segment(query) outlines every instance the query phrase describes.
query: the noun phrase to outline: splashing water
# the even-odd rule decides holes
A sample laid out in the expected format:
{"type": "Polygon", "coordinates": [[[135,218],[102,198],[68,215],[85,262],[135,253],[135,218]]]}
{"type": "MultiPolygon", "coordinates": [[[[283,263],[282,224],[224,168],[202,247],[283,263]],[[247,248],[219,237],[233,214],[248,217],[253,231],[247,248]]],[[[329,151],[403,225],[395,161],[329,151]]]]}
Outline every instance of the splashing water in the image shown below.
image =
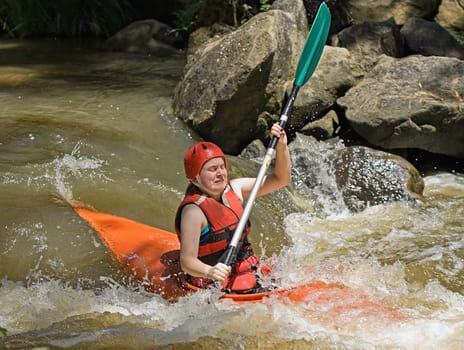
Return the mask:
{"type": "Polygon", "coordinates": [[[99,171],[106,163],[105,161],[92,157],[80,156],[80,150],[83,143],[79,142],[75,146],[70,154],[54,160],[53,167],[55,170],[55,175],[53,178],[55,181],[55,186],[57,191],[66,201],[70,201],[73,197],[72,191],[69,185],[66,181],[66,178],[68,174],[74,177],[80,177],[91,178],[95,175],[107,181],[111,181],[112,180],[99,171]],[[93,172],[83,174],[83,170],[90,170],[93,172]]]}

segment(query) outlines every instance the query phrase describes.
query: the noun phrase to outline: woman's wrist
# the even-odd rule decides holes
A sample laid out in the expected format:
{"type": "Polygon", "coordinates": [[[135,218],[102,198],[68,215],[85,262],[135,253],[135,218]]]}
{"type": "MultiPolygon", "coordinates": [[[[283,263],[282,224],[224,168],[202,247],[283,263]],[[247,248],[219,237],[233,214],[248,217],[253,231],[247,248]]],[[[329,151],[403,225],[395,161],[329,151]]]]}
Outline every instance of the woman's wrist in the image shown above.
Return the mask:
{"type": "Polygon", "coordinates": [[[206,268],[205,275],[204,273],[205,278],[209,279],[213,279],[212,276],[211,271],[213,267],[209,266],[206,268]]]}

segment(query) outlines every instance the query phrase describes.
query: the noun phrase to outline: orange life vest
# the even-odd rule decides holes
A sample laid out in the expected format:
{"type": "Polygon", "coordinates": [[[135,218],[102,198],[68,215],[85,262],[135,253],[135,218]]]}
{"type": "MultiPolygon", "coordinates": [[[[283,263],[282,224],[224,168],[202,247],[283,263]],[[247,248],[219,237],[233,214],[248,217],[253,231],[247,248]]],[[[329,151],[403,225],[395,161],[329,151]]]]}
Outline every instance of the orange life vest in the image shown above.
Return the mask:
{"type": "MultiPolygon", "coordinates": [[[[176,231],[180,240],[180,233],[181,213],[184,206],[188,204],[194,204],[200,207],[207,219],[208,223],[211,227],[209,237],[203,242],[200,241],[198,257],[201,261],[210,265],[215,265],[222,254],[226,249],[233,235],[235,229],[243,212],[243,207],[239,198],[230,186],[231,185],[227,185],[222,195],[220,202],[210,197],[203,193],[195,186],[190,187],[184,199],[177,210],[175,222],[176,231]]],[[[243,291],[251,289],[255,287],[257,283],[255,273],[259,265],[259,258],[254,254],[250,244],[247,239],[250,232],[250,225],[248,223],[243,236],[241,238],[236,262],[234,263],[232,273],[228,280],[223,283],[223,288],[232,291],[243,291]]],[[[200,287],[207,287],[212,281],[208,279],[190,276],[192,283],[200,287]]]]}
{"type": "MultiPolygon", "coordinates": [[[[180,231],[181,213],[184,206],[188,204],[194,204],[200,207],[206,218],[210,227],[210,231],[208,239],[204,242],[200,242],[198,257],[204,262],[213,265],[216,263],[219,257],[227,247],[233,235],[235,229],[243,212],[243,208],[239,198],[228,184],[222,195],[221,199],[222,203],[210,197],[203,193],[195,186],[191,187],[177,210],[175,224],[176,231],[180,240],[180,231]]],[[[248,224],[246,228],[245,235],[241,239],[243,241],[250,232],[250,225],[248,224]]]]}

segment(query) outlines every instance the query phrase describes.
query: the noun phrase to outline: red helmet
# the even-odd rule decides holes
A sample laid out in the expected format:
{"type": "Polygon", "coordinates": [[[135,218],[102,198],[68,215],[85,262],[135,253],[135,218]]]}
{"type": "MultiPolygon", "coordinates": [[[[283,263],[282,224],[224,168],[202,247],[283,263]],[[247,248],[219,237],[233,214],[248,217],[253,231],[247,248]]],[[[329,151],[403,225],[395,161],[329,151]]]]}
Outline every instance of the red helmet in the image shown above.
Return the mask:
{"type": "Polygon", "coordinates": [[[209,142],[199,142],[188,148],[184,155],[184,166],[186,177],[190,180],[194,180],[195,178],[200,172],[204,164],[209,160],[218,157],[222,157],[226,166],[227,164],[225,156],[223,152],[220,147],[213,143],[209,142]]]}

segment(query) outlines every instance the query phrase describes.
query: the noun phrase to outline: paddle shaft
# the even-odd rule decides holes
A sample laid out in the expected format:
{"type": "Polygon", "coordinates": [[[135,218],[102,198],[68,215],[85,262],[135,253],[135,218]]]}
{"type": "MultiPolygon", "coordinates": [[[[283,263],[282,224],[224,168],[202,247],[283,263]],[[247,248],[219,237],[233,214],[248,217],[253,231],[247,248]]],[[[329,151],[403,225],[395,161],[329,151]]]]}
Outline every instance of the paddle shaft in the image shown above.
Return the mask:
{"type": "MultiPolygon", "coordinates": [[[[220,259],[220,261],[227,265],[231,265],[236,258],[238,244],[241,238],[248,220],[251,213],[252,207],[263,182],[273,157],[277,143],[279,139],[278,137],[273,137],[269,143],[266,154],[265,155],[251,192],[247,200],[244,210],[229,246],[224,255],[220,259]]],[[[288,116],[298,93],[300,87],[294,85],[284,107],[283,111],[280,117],[279,122],[280,126],[284,128],[288,119],[288,116]]]]}

